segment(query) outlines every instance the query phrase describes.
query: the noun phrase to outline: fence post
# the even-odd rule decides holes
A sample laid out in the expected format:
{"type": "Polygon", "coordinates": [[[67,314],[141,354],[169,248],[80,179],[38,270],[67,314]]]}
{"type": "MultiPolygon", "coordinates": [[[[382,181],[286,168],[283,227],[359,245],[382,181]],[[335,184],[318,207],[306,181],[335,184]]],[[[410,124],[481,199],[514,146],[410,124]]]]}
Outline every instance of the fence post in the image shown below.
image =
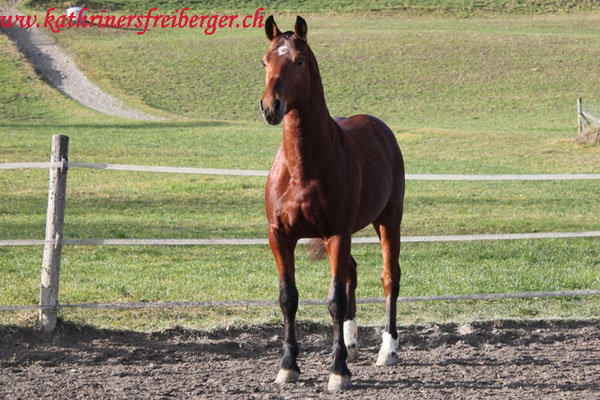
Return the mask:
{"type": "MultiPolygon", "coordinates": [[[[39,309],[39,320],[46,331],[53,331],[57,322],[57,315],[59,280],[61,259],[64,220],[66,195],[67,165],[61,166],[51,165],[49,173],[49,184],[46,229],[41,276],[40,299],[40,306],[45,307],[39,309]]],[[[52,163],[68,162],[68,149],[69,137],[62,135],[52,135],[51,159],[52,163]]]]}
{"type": "Polygon", "coordinates": [[[578,133],[581,133],[583,130],[582,109],[582,102],[580,97],[578,97],[577,100],[577,113],[578,129],[578,133]]]}

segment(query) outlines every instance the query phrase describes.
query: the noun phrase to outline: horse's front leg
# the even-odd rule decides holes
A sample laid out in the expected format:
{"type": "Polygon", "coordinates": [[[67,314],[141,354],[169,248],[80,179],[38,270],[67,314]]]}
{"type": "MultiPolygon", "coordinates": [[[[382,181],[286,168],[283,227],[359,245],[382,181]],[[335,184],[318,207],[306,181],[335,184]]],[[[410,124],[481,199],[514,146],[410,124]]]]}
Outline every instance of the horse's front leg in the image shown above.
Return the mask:
{"type": "Polygon", "coordinates": [[[295,318],[298,306],[298,294],[295,281],[294,252],[296,244],[296,240],[290,239],[277,230],[269,229],[269,243],[277,265],[279,276],[279,302],[284,318],[284,335],[283,356],[278,374],[275,381],[277,383],[285,383],[296,382],[299,378],[300,370],[297,364],[297,358],[299,350],[296,337],[295,326],[295,318]]]}
{"type": "Polygon", "coordinates": [[[346,286],[349,272],[351,239],[350,233],[343,235],[339,235],[327,238],[323,241],[329,257],[331,276],[331,282],[328,297],[328,306],[333,322],[333,363],[330,370],[330,376],[328,386],[328,390],[346,390],[351,388],[351,375],[346,363],[348,353],[344,341],[343,325],[347,310],[346,286]]]}

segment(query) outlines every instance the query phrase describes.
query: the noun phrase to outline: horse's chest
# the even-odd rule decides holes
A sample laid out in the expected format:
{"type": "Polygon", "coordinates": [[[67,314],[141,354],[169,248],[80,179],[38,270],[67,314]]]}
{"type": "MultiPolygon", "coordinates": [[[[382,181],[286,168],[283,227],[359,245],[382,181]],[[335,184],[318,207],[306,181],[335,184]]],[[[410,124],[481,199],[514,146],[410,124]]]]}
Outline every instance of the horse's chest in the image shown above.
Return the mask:
{"type": "Polygon", "coordinates": [[[326,235],[331,228],[332,216],[335,221],[335,216],[331,206],[324,201],[319,188],[289,188],[282,200],[279,209],[279,221],[285,228],[285,230],[294,232],[300,235],[312,235],[321,236],[326,235]]]}

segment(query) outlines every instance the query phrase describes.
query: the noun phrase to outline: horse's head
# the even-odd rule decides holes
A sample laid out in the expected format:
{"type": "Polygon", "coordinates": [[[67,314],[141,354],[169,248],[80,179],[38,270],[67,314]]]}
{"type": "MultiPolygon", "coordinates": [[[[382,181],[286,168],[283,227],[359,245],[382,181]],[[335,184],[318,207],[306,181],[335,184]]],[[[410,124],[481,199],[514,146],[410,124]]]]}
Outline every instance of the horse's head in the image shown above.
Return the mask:
{"type": "Polygon", "coordinates": [[[280,123],[287,112],[304,104],[308,99],[310,87],[310,67],[314,62],[314,56],[306,41],[307,33],[307,25],[304,19],[298,16],[295,25],[294,32],[281,32],[278,28],[273,17],[269,16],[265,24],[266,35],[270,42],[270,46],[262,60],[266,71],[266,88],[260,101],[260,110],[266,122],[272,125],[276,125],[280,123]]]}

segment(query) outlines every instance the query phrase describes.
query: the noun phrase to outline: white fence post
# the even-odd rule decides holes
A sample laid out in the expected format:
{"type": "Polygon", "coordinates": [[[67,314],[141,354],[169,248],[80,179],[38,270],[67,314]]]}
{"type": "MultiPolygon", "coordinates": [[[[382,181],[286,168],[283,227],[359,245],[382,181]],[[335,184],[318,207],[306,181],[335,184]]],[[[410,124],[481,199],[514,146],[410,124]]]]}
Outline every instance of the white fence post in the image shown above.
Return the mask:
{"type": "Polygon", "coordinates": [[[580,97],[578,97],[577,100],[577,111],[578,129],[578,133],[579,133],[583,132],[583,128],[582,111],[582,101],[580,97]]]}
{"type": "Polygon", "coordinates": [[[52,331],[56,327],[57,319],[58,293],[61,258],[65,208],[67,173],[68,149],[69,137],[62,135],[52,135],[51,163],[63,163],[63,166],[51,165],[49,175],[49,185],[45,242],[41,272],[40,306],[44,307],[39,310],[39,320],[46,331],[52,331]]]}

